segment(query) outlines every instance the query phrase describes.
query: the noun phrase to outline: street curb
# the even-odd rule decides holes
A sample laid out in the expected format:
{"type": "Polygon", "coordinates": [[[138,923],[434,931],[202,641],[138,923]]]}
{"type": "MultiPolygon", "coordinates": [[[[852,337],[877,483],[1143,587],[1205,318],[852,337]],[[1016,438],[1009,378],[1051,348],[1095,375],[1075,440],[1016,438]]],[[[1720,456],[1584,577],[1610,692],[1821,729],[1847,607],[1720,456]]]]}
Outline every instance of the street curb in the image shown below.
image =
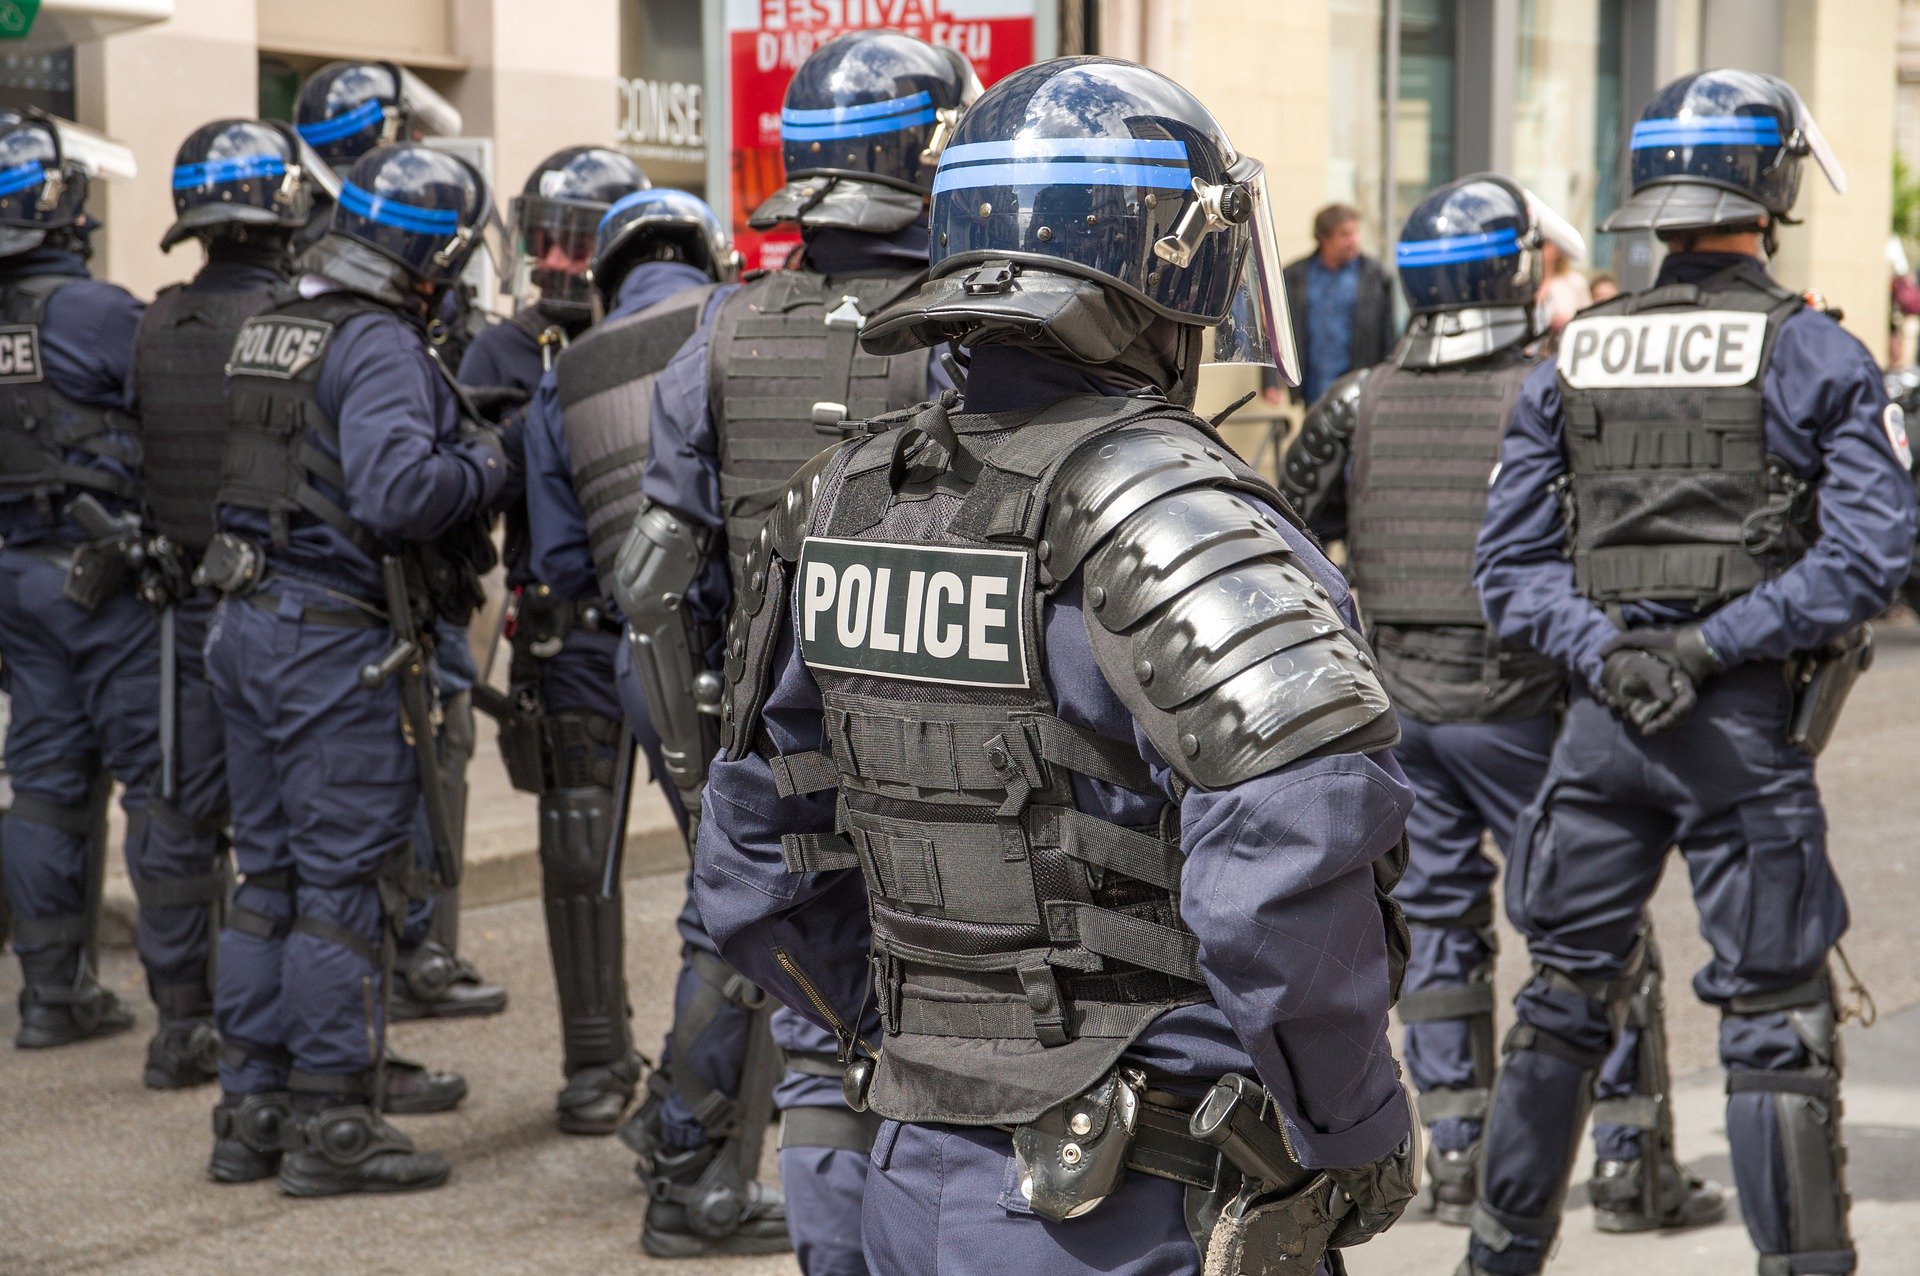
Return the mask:
{"type": "MultiPolygon", "coordinates": [[[[461,887],[463,911],[538,896],[542,876],[536,847],[525,847],[469,860],[461,887]]],[[[623,878],[634,879],[668,873],[685,874],[687,863],[686,845],[675,826],[668,826],[630,834],[627,844],[623,878]]],[[[123,872],[111,872],[104,887],[98,935],[101,946],[108,948],[133,948],[135,943],[137,905],[129,881],[123,872]]]]}

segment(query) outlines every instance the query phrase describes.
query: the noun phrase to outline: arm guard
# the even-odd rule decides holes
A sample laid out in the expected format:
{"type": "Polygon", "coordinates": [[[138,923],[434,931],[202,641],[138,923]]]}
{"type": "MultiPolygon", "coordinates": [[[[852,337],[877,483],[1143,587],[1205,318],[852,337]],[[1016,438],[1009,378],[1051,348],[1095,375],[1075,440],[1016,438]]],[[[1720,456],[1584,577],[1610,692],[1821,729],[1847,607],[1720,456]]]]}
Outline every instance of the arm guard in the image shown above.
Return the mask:
{"type": "MultiPolygon", "coordinates": [[[[1371,369],[1362,369],[1341,376],[1307,411],[1301,429],[1287,449],[1282,467],[1281,491],[1305,521],[1317,531],[1329,530],[1329,523],[1344,523],[1346,473],[1351,457],[1360,394],[1371,369]]],[[[1340,535],[1329,534],[1329,539],[1343,539],[1340,535]]]]}
{"type": "Polygon", "coordinates": [[[704,663],[704,645],[683,603],[687,589],[701,575],[710,541],[671,509],[649,502],[641,507],[616,562],[614,590],[625,614],[634,670],[642,687],[648,713],[661,740],[663,765],[692,819],[696,821],[709,761],[719,744],[719,685],[704,663]]]}
{"type": "Polygon", "coordinates": [[[1247,781],[1315,752],[1361,752],[1389,746],[1399,738],[1397,724],[1369,653],[1279,531],[1245,494],[1253,486],[1214,451],[1192,441],[1146,430],[1127,430],[1084,447],[1065,463],[1054,486],[1047,532],[1049,570],[1060,580],[1080,569],[1092,650],[1108,682],[1175,773],[1187,783],[1217,790],[1247,781]]]}

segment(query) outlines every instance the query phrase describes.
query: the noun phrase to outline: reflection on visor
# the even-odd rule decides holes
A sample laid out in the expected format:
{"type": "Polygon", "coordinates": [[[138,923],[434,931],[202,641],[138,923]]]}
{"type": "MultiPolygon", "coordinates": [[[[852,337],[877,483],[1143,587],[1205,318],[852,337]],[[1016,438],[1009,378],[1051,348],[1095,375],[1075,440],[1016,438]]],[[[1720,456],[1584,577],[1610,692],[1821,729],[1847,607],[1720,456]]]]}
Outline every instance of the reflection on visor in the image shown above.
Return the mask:
{"type": "Polygon", "coordinates": [[[1810,153],[1836,193],[1844,195],[1847,190],[1847,178],[1840,161],[1804,102],[1799,102],[1796,94],[1798,109],[1797,127],[1810,153]]]}
{"type": "Polygon", "coordinates": [[[1558,213],[1524,186],[1523,192],[1540,238],[1545,242],[1553,243],[1565,256],[1574,261],[1584,261],[1588,251],[1584,236],[1558,213]]]}
{"type": "Polygon", "coordinates": [[[1301,383],[1302,372],[1287,306],[1282,264],[1272,224],[1272,208],[1264,168],[1245,156],[1241,161],[1254,169],[1251,176],[1232,175],[1243,182],[1253,196],[1254,211],[1248,227],[1250,243],[1242,268],[1240,284],[1231,300],[1226,318],[1214,330],[1207,364],[1250,364],[1275,368],[1291,386],[1301,383]]]}

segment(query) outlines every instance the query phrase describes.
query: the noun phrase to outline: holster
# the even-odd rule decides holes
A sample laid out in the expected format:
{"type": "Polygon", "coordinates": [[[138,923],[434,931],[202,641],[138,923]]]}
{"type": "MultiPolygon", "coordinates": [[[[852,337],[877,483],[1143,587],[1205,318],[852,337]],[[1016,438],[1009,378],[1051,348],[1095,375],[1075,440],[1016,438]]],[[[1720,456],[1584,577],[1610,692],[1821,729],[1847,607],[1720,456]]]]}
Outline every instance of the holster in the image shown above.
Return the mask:
{"type": "Polygon", "coordinates": [[[104,601],[128,588],[130,572],[122,546],[112,541],[89,541],[76,547],[63,586],[63,593],[66,599],[90,613],[96,610],[104,601]]]}
{"type": "Polygon", "coordinates": [[[511,786],[518,791],[539,795],[546,791],[545,769],[543,763],[545,728],[544,710],[537,697],[528,690],[510,695],[506,713],[499,718],[497,741],[511,786]]]}
{"type": "Polygon", "coordinates": [[[1834,642],[1788,661],[1785,670],[1793,696],[1786,741],[1817,756],[1828,744],[1853,685],[1872,663],[1873,653],[1870,627],[1862,626],[1834,642]]]}
{"type": "Polygon", "coordinates": [[[1334,1276],[1346,1272],[1340,1252],[1327,1246],[1340,1217],[1329,1204],[1338,1194],[1328,1180],[1321,1177],[1288,1195],[1264,1194],[1248,1181],[1225,1202],[1207,1237],[1203,1253],[1202,1276],[1313,1276],[1324,1259],[1334,1276]]]}
{"type": "Polygon", "coordinates": [[[192,584],[211,588],[223,594],[243,594],[251,590],[263,573],[263,556],[260,549],[244,538],[222,531],[212,538],[193,573],[192,584]]]}

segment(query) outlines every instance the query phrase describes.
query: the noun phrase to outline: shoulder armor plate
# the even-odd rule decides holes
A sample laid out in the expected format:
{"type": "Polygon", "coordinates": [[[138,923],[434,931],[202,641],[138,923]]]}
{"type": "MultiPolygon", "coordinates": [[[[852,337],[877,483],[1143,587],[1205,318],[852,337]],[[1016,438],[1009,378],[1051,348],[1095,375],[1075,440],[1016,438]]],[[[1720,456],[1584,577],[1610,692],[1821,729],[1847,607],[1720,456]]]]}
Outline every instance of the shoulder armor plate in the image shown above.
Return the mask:
{"type": "Polygon", "coordinates": [[[1093,651],[1106,678],[1177,774],[1202,788],[1228,788],[1321,750],[1357,751],[1390,745],[1398,728],[1369,656],[1321,586],[1269,518],[1246,496],[1228,486],[1234,475],[1196,442],[1126,430],[1079,450],[1059,473],[1047,526],[1051,568],[1062,574],[1078,565],[1093,651]]]}
{"type": "Polygon", "coordinates": [[[724,668],[729,689],[724,708],[725,747],[728,758],[741,758],[752,748],[758,716],[769,690],[770,665],[780,625],[786,614],[787,589],[793,564],[797,560],[826,475],[860,440],[850,441],[821,451],[798,472],[783,493],[746,556],[742,590],[728,619],[724,668]]]}
{"type": "Polygon", "coordinates": [[[1358,400],[1372,369],[1366,367],[1341,376],[1307,411],[1300,432],[1286,451],[1281,478],[1281,490],[1303,516],[1311,518],[1344,475],[1358,421],[1358,400]]]}

